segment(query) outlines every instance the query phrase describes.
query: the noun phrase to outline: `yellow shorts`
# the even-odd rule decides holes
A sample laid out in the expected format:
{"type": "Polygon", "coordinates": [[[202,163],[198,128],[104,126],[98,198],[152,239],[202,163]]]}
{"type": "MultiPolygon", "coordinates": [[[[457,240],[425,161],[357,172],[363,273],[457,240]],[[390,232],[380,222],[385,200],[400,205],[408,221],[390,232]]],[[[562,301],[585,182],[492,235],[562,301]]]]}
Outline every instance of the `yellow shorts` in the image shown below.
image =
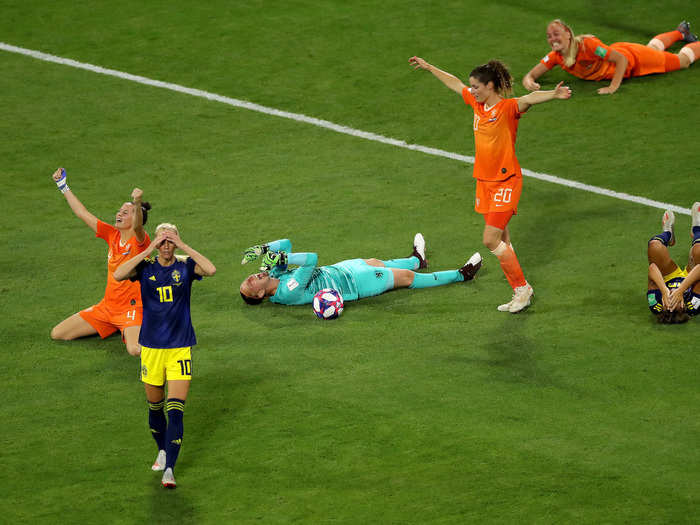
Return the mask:
{"type": "Polygon", "coordinates": [[[667,275],[663,276],[664,283],[674,279],[683,279],[688,276],[687,266],[684,270],[679,267],[677,267],[674,271],[667,275]]]}
{"type": "Polygon", "coordinates": [[[156,386],[163,386],[166,380],[191,380],[191,347],[164,349],[151,348],[142,346],[141,351],[141,378],[142,382],[156,386]]]}

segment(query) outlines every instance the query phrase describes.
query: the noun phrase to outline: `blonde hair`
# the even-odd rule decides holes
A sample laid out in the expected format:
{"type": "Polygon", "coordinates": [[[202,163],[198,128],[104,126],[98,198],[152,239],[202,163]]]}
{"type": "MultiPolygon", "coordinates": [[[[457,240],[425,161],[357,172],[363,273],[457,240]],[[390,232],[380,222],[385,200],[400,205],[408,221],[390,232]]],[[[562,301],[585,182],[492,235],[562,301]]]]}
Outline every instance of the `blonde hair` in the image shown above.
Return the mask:
{"type": "Polygon", "coordinates": [[[551,21],[548,25],[557,24],[561,26],[569,33],[570,39],[570,43],[569,47],[565,53],[561,53],[564,60],[564,64],[568,67],[572,67],[576,62],[576,57],[580,46],[586,37],[592,37],[595,35],[589,34],[576,36],[570,26],[560,19],[556,19],[551,21]]]}
{"type": "Polygon", "coordinates": [[[156,237],[162,230],[169,230],[174,231],[178,236],[179,234],[178,228],[173,224],[169,223],[162,223],[156,226],[155,233],[156,237]]]}

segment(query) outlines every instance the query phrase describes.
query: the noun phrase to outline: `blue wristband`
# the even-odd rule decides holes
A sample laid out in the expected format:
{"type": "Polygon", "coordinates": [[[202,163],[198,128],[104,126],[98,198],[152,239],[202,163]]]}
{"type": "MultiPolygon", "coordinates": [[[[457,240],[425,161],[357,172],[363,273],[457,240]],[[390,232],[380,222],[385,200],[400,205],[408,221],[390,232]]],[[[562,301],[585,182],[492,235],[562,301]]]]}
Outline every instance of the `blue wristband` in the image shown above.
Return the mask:
{"type": "Polygon", "coordinates": [[[67,177],[65,169],[61,168],[61,178],[58,179],[60,180],[55,181],[59,190],[63,193],[64,193],[69,190],[69,188],[67,184],[67,177]]]}

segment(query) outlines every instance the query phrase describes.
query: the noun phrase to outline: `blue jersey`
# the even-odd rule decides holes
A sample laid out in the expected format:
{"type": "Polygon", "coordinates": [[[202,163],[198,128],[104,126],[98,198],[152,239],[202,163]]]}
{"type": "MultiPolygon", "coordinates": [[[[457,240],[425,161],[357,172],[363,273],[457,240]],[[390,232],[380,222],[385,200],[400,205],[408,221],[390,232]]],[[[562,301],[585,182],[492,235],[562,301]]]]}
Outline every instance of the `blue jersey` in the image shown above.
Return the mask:
{"type": "Polygon", "coordinates": [[[196,274],[194,270],[196,263],[190,257],[183,261],[178,259],[171,265],[162,267],[157,258],[147,258],[136,267],[136,277],[131,279],[140,281],[143,309],[143,319],[139,339],[139,345],[151,348],[178,348],[196,345],[196,338],[191,321],[190,308],[191,287],[194,279],[201,280],[202,276],[196,274]]]}

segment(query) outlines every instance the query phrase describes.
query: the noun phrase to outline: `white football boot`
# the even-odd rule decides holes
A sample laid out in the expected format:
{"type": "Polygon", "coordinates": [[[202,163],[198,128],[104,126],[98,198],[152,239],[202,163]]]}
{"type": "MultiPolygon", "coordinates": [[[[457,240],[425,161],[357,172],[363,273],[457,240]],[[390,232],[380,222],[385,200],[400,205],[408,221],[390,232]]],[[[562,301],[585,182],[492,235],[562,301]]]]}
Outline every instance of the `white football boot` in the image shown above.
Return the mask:
{"type": "Polygon", "coordinates": [[[515,294],[514,293],[510,301],[509,302],[499,305],[497,308],[498,311],[505,312],[509,312],[515,296],[515,294]]]}
{"type": "Polygon", "coordinates": [[[411,255],[417,257],[419,260],[419,265],[418,269],[424,269],[428,266],[425,254],[425,242],[424,238],[421,233],[417,233],[414,238],[413,245],[413,251],[411,255]]]}
{"type": "Polygon", "coordinates": [[[516,287],[514,290],[513,298],[510,303],[509,312],[514,313],[520,312],[531,304],[531,298],[534,293],[534,291],[530,284],[526,282],[524,286],[516,287]]]}
{"type": "Polygon", "coordinates": [[[667,246],[674,246],[676,241],[675,238],[674,229],[675,217],[673,211],[667,209],[662,216],[662,231],[671,233],[671,238],[667,246]]]}
{"type": "MultiPolygon", "coordinates": [[[[692,204],[691,213],[692,220],[691,224],[691,228],[696,226],[700,226],[700,202],[696,202],[692,204]]],[[[692,228],[691,230],[691,238],[692,236],[692,228]]]]}
{"type": "Polygon", "coordinates": [[[172,468],[166,468],[164,472],[162,478],[162,483],[163,487],[172,489],[176,488],[176,481],[173,473],[172,468]]]}
{"type": "Polygon", "coordinates": [[[458,271],[463,277],[465,281],[469,281],[473,279],[476,275],[482,265],[482,257],[479,252],[475,252],[470,258],[458,271]]]}
{"type": "Polygon", "coordinates": [[[162,471],[165,469],[166,461],[166,454],[165,450],[159,450],[156,458],[151,468],[154,471],[162,471]]]}

